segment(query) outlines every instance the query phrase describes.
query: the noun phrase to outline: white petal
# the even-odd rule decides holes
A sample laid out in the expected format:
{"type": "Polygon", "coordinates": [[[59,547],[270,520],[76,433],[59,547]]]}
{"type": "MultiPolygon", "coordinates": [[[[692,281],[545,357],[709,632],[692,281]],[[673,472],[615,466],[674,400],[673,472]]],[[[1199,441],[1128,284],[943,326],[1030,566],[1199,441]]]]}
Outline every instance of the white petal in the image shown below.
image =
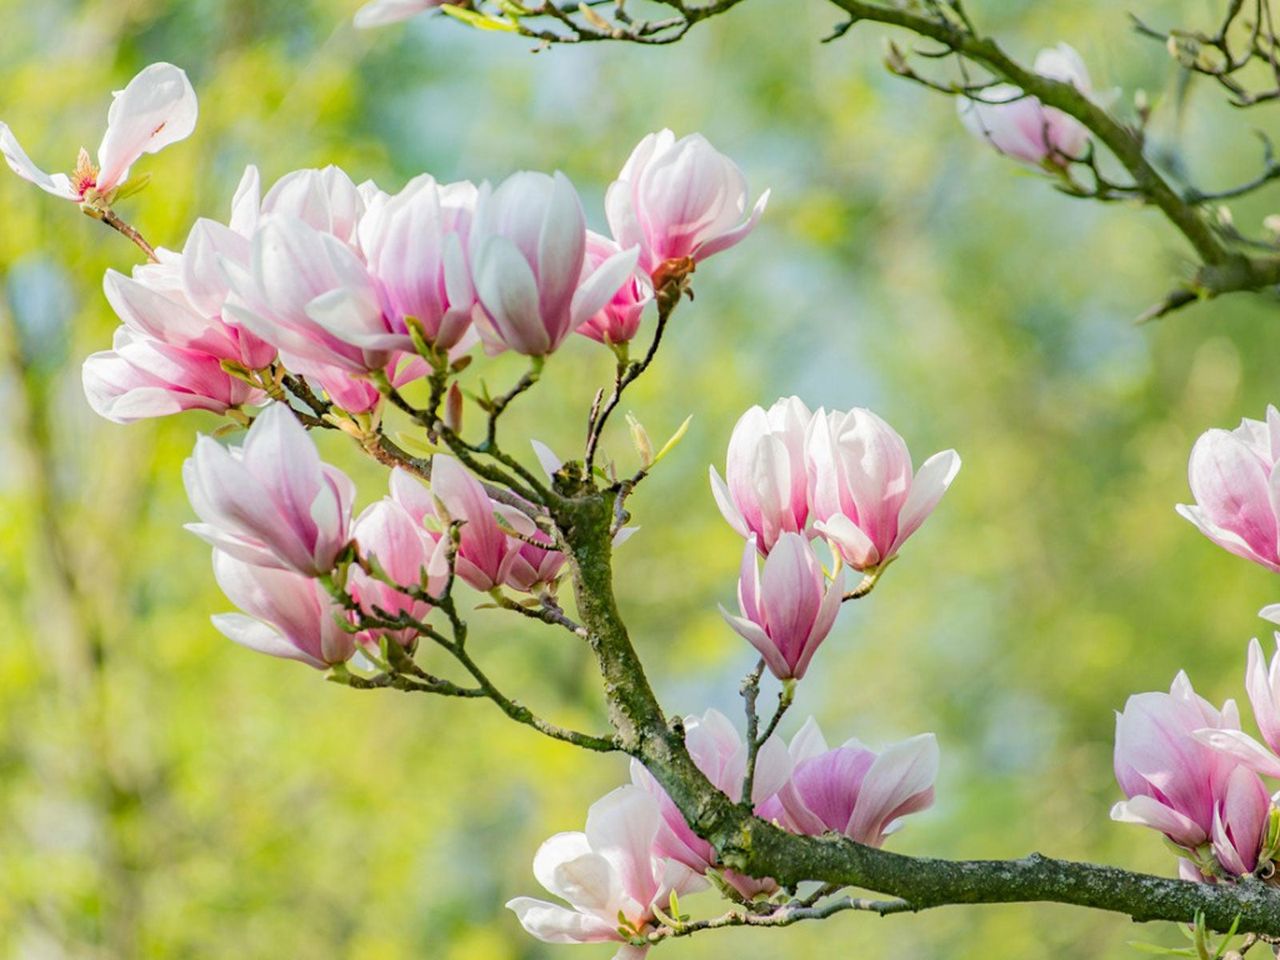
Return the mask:
{"type": "Polygon", "coordinates": [[[96,186],[104,192],[124,181],[133,162],[145,153],[154,153],[168,145],[188,137],[194,129],[198,111],[196,96],[184,71],[170,64],[161,62],[150,65],[133,78],[123,91],[114,97],[108,116],[107,130],[98,151],[99,169],[96,186]]]}
{"type": "Polygon", "coordinates": [[[0,152],[14,173],[51,194],[67,200],[78,200],[79,196],[73,188],[68,177],[64,174],[47,174],[33,163],[25,152],[7,124],[0,122],[0,152]]]}

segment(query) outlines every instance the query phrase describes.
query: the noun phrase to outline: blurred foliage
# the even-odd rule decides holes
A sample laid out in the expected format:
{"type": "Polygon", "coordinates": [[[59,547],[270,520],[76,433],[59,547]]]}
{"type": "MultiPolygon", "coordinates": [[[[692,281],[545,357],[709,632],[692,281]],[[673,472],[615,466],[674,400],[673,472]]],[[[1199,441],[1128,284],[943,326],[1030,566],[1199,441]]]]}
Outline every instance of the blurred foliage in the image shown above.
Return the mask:
{"type": "MultiPolygon", "coordinates": [[[[0,113],[39,162],[60,170],[100,137],[109,91],[156,58],[184,65],[201,96],[201,121],[192,139],[143,162],[154,183],[125,210],[154,242],[178,247],[195,216],[223,216],[243,164],[257,162],[268,181],[295,167],[333,162],[391,189],[424,168],[445,179],[560,167],[578,182],[599,228],[602,191],[637,139],[651,129],[702,130],[775,197],[759,232],[699,272],[696,303],[681,310],[664,358],[628,402],[657,440],[693,413],[690,435],[632,501],[642,531],[618,556],[621,600],[662,697],[672,711],[737,710],[737,681],[754,659],[714,610],[731,599],[739,549],[705,487],[740,410],[794,391],[816,406],[872,405],[907,437],[917,457],[954,445],[966,463],[953,490],[874,595],[845,613],[786,728],[813,711],[833,739],[884,740],[935,729],[945,752],[936,808],[893,841],[898,850],[947,856],[1015,857],[1032,849],[1168,873],[1173,862],[1155,836],[1110,822],[1112,713],[1131,691],[1164,688],[1182,666],[1211,699],[1241,695],[1245,641],[1263,628],[1253,612],[1278,596],[1270,575],[1213,547],[1171,509],[1186,496],[1185,457],[1200,430],[1256,416],[1275,399],[1280,330],[1272,305],[1244,298],[1203,305],[1144,329],[1130,323],[1179,266],[1177,241],[1153,213],[1070,201],[964,135],[948,102],[883,74],[876,28],[819,46],[839,17],[822,4],[753,0],[671,48],[567,47],[532,56],[525,42],[430,18],[366,35],[348,26],[354,0],[0,0],[0,113]]],[[[178,473],[201,415],[123,428],[94,419],[79,394],[79,362],[108,342],[114,322],[98,288],[103,270],[135,262],[125,241],[9,175],[0,178],[4,430],[0,448],[0,954],[24,958],[168,957],[512,960],[570,953],[531,941],[501,904],[537,888],[528,866],[538,842],[556,830],[579,828],[588,803],[627,775],[623,760],[579,753],[506,722],[491,706],[330,687],[309,669],[252,655],[217,636],[207,616],[227,607],[209,574],[207,548],[181,529],[190,516],[178,473]]],[[[1123,958],[1133,938],[1176,942],[1176,933],[1063,907],[953,908],[886,920],[854,915],[780,933],[726,932],[662,946],[661,957],[1123,958]]],[[[1039,46],[1065,39],[1083,51],[1099,88],[1152,94],[1156,146],[1213,189],[1252,175],[1251,124],[1276,128],[1271,112],[1230,112],[1206,86],[1177,110],[1165,51],[1132,35],[1114,3],[973,0],[973,14],[1028,60],[1039,46]]],[[[604,724],[590,659],[561,635],[479,611],[475,642],[505,686],[559,719],[598,728],[604,724]]],[[[514,410],[509,428],[575,450],[592,391],[608,377],[607,354],[584,339],[556,355],[537,394],[514,410]]],[[[1140,6],[1149,22],[1208,23],[1216,4],[1150,0],[1140,6]]],[[[321,449],[361,478],[364,502],[380,496],[384,477],[331,435],[321,449]]],[[[1234,210],[1252,228],[1269,212],[1266,195],[1234,210]]],[[[612,454],[627,458],[625,429],[614,427],[612,454]]]]}

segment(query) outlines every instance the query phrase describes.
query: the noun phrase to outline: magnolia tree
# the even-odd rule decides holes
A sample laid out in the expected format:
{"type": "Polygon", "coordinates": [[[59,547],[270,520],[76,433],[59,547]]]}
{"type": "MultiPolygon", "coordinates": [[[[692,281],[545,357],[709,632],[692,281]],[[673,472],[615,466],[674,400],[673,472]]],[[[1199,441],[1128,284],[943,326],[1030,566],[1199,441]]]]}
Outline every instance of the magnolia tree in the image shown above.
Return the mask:
{"type": "MultiPolygon", "coordinates": [[[[187,137],[197,120],[196,96],[182,69],[162,62],[144,69],[112,102],[96,162],[83,150],[71,175],[43,173],[0,123],[0,148],[14,172],[130,238],[147,258],[128,276],[109,270],[104,294],[121,321],[111,349],[87,358],[82,378],[90,407],[119,424],[198,408],[226,418],[226,428],[199,438],[182,474],[197,521],[189,529],[213,547],[213,574],[237,612],[215,616],[217,630],[249,649],[302,663],[345,686],[488,700],[515,722],[576,748],[631,757],[631,780],[589,806],[584,831],[554,835],[533,856],[533,875],[551,899],[516,897],[508,905],[531,935],[553,943],[613,942],[619,958],[635,958],[662,941],[729,926],[782,926],[853,910],[889,914],[953,904],[1052,901],[1187,925],[1196,957],[1280,942],[1280,895],[1272,880],[1280,853],[1280,811],[1266,783],[1280,779],[1280,658],[1250,644],[1244,684],[1261,739],[1243,732],[1236,704],[1209,705],[1180,673],[1168,691],[1134,694],[1116,718],[1114,820],[1148,826],[1174,850],[1180,880],[1034,855],[1014,861],[947,861],[885,852],[886,839],[933,801],[939,747],[930,732],[872,749],[842,731],[833,746],[810,718],[788,744],[777,732],[844,604],[869,594],[939,504],[961,466],[954,450],[915,463],[902,436],[870,410],[812,410],[797,396],[745,411],[732,433],[723,472],[710,468],[711,496],[743,544],[736,605],[723,618],[760,656],[741,686],[745,717],[668,715],[657,701],[617,605],[611,557],[631,532],[628,500],[680,438],[657,449],[633,419],[631,462],[605,460],[599,446],[629,388],[658,361],[664,333],[710,261],[749,238],[769,195],[753,200],[740,167],[697,134],[653,133],[638,143],[605,196],[607,235],[591,232],[575,187],[561,173],[516,172],[500,184],[440,183],[423,173],[392,194],[335,168],[294,171],[263,191],[255,168],[246,170],[226,220],[197,220],[180,251],[153,248],[116,206],[145,181],[130,174],[137,159],[187,137]],[[566,632],[594,654],[611,730],[573,730],[535,713],[494,683],[469,646],[467,613],[481,602],[566,632]],[[535,439],[499,436],[504,413],[550,375],[572,373],[555,354],[577,333],[615,357],[615,378],[594,395],[582,447],[563,459],[535,439]],[[321,459],[308,433],[336,429],[388,470],[387,494],[356,515],[353,482],[321,459]],[[527,370],[505,393],[463,392],[477,368],[504,350],[527,357],[527,370]],[[728,905],[687,914],[686,895],[711,886],[728,905]],[[758,709],[765,671],[781,682],[775,707],[758,709]],[[413,424],[416,439],[386,424],[413,424]]],[[[1100,104],[1081,56],[1064,44],[1044,51],[1026,68],[979,31],[958,0],[887,5],[835,0],[849,20],[887,23],[929,40],[927,76],[904,47],[888,45],[890,70],[957,99],[960,121],[978,137],[1071,196],[1154,205],[1187,241],[1197,263],[1147,315],[1234,291],[1269,291],[1280,279],[1276,243],[1242,236],[1217,204],[1280,175],[1269,155],[1258,179],[1215,195],[1170,179],[1146,155],[1141,102],[1129,116],[1100,104]]],[[[1264,419],[1204,434],[1189,455],[1192,504],[1177,510],[1223,549],[1280,573],[1280,413],[1269,407],[1264,419]]],[[[555,42],[668,43],[736,2],[664,3],[666,17],[641,21],[613,0],[566,6],[377,0],[356,15],[359,25],[385,24],[436,7],[470,24],[555,42]]],[[[1212,31],[1155,31],[1186,70],[1211,76],[1240,107],[1280,97],[1280,48],[1265,1],[1234,0],[1212,31]]],[[[1280,623],[1280,604],[1261,613],[1280,623]]]]}

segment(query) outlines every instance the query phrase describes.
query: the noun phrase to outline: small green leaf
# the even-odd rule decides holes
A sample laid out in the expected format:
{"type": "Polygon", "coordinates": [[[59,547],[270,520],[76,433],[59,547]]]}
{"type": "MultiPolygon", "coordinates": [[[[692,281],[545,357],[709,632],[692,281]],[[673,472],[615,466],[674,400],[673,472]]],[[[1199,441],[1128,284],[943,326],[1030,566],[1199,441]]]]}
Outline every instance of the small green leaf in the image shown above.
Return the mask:
{"type": "Polygon", "coordinates": [[[450,4],[443,4],[439,9],[448,15],[478,29],[492,31],[515,32],[516,26],[511,21],[487,16],[468,9],[450,4]]]}
{"type": "Polygon", "coordinates": [[[692,418],[692,414],[685,419],[677,430],[658,452],[654,459],[654,464],[660,462],[683,438],[686,434],[690,425],[692,418]]]}
{"type": "Polygon", "coordinates": [[[406,451],[415,455],[428,457],[440,452],[441,448],[412,434],[404,432],[397,432],[394,437],[396,444],[406,451]]]}

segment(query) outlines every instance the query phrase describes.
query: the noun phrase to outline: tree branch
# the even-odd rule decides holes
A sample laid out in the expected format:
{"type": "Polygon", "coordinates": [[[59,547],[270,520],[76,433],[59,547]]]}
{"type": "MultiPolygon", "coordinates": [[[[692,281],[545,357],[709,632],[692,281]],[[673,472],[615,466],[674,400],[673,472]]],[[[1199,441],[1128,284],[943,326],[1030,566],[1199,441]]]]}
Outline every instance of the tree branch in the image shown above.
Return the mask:
{"type": "Polygon", "coordinates": [[[1280,892],[1254,879],[1210,885],[1133,873],[1117,868],[1058,860],[1036,854],[1017,860],[954,861],[906,856],[858,844],[841,836],[801,837],[754,817],[713,787],[693,762],[684,744],[682,724],[668,722],[654,695],[619,612],[613,591],[610,534],[613,507],[604,493],[571,489],[568,478],[557,480],[563,500],[553,510],[569,551],[569,562],[579,610],[604,683],[610,717],[621,749],[640,759],[674,801],[693,829],[716,847],[720,864],[749,876],[772,877],[785,887],[808,881],[863,888],[910,902],[912,910],[945,905],[1050,901],[1125,914],[1138,921],[1190,922],[1201,911],[1209,927],[1224,932],[1239,918],[1239,932],[1280,936],[1280,892]]]}

